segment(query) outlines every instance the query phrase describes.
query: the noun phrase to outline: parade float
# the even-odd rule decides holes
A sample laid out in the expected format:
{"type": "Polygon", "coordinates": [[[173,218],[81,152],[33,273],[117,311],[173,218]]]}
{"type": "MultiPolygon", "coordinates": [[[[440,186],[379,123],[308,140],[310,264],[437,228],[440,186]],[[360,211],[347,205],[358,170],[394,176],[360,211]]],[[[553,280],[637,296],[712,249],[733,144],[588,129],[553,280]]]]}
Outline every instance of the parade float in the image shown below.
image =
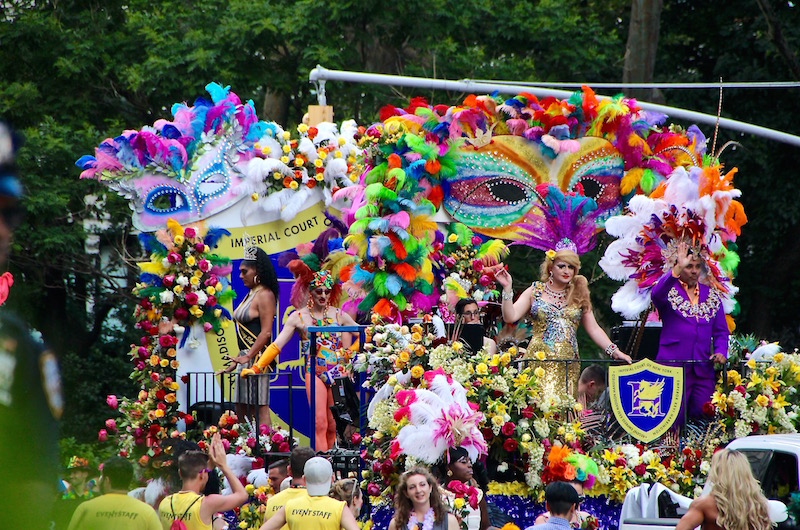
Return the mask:
{"type": "MultiPolygon", "coordinates": [[[[278,264],[281,255],[313,242],[333,216],[348,228],[342,250],[355,261],[339,279],[349,283],[348,301],[366,317],[365,344],[341,360],[365,388],[362,432],[346,440],[360,450],[362,487],[372,499],[371,525],[384,529],[391,515],[390,499],[400,472],[414,463],[434,464],[419,439],[469,445],[489,471],[488,500],[523,528],[543,511],[543,486],[555,480],[581,481],[588,497],[584,507],[602,528],[616,528],[622,500],[632,487],[654,481],[689,497],[701,491],[714,449],[748,434],[796,433],[800,355],[769,345],[749,359],[757,344],[731,339],[731,364],[723,370],[704,422],[645,443],[637,433],[611,427],[612,414],[587,411],[571,394],[542,392],[548,352],[530,349],[524,326],[497,336],[499,352],[471,351],[460,340],[436,339],[427,318],[435,308],[446,319],[453,299],[470,295],[488,308],[500,298],[490,267],[502,262],[510,245],[535,245],[547,230],[558,236],[558,223],[581,221],[587,246],[603,231],[615,240],[605,248],[601,266],[621,286],[609,303],[625,319],[645,319],[649,305],[649,289],[665,267],[664,250],[677,239],[690,238],[705,246],[710,281],[722,292],[731,330],[735,313],[736,239],[746,218],[732,181],[736,169],[725,170],[700,129],[668,124],[666,115],[641,110],[631,98],[599,99],[587,86],[567,99],[520,94],[510,98],[470,95],[457,105],[434,105],[417,98],[406,108],[384,106],[377,124],[302,124],[293,130],[258,120],[251,101],[243,103],[230,89],[211,83],[207,88],[211,98],[173,106],[172,117],[104,141],[93,155],[79,159],[83,178],[94,178],[129,200],[146,255],[134,293],[140,300],[134,317],[142,339],[129,351],[139,395],[107,398],[114,412],[99,437],[119,444],[120,453],[138,462],[145,479],[170,463],[167,447],[176,439],[202,440],[220,431],[231,451],[247,460],[241,474],[263,466],[265,453],[286,453],[294,443],[307,443],[312,429],[304,386],[304,362],[296,341],[283,349],[270,376],[273,428],[266,429],[228,412],[199,424],[198,410],[207,403],[227,404],[225,385],[213,376],[201,385],[196,377],[219,370],[237,343],[230,314],[245,290],[235,272],[246,246],[260,246],[271,256],[281,283],[275,335],[290,312],[291,274],[278,264]],[[429,431],[441,411],[448,410],[439,433],[429,431]],[[419,404],[430,399],[425,417],[419,404]]],[[[251,474],[251,502],[237,514],[240,528],[256,528],[269,489],[251,474]]]]}

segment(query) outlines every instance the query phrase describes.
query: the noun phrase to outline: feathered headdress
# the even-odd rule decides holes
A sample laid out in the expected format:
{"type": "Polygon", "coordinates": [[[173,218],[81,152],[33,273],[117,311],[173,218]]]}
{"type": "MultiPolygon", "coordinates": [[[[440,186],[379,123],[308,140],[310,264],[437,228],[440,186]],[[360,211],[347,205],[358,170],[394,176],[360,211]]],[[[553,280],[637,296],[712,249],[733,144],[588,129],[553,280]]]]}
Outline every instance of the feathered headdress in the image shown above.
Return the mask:
{"type": "Polygon", "coordinates": [[[702,258],[705,265],[703,281],[718,290],[723,295],[725,310],[729,313],[735,305],[733,297],[737,289],[729,282],[738,263],[738,257],[728,244],[735,241],[746,218],[740,204],[735,199],[741,193],[732,187],[731,180],[735,170],[723,176],[719,166],[691,168],[688,172],[680,166],[650,197],[636,196],[631,199],[627,214],[606,220],[606,229],[609,234],[619,238],[608,246],[599,264],[610,278],[627,282],[612,296],[612,309],[627,318],[633,319],[649,307],[651,288],[674,263],[676,246],[679,241],[687,242],[694,254],[702,258]]]}
{"type": "Polygon", "coordinates": [[[585,489],[592,489],[599,471],[597,464],[589,457],[584,454],[575,452],[568,447],[557,444],[552,446],[545,459],[546,464],[542,473],[542,482],[546,485],[555,481],[580,481],[585,489]]]}
{"type": "Polygon", "coordinates": [[[598,213],[595,201],[585,196],[574,194],[565,194],[558,188],[550,184],[541,184],[535,188],[542,202],[526,217],[521,226],[524,231],[523,239],[517,242],[545,251],[566,249],[581,255],[594,248],[595,242],[594,236],[598,228],[596,222],[598,213]]]}
{"type": "Polygon", "coordinates": [[[440,462],[448,449],[461,447],[466,450],[473,462],[480,456],[487,453],[487,444],[478,426],[484,417],[478,410],[478,405],[467,401],[466,392],[462,385],[440,369],[425,372],[423,378],[428,388],[413,388],[399,391],[395,397],[400,407],[395,414],[395,420],[399,422],[407,420],[407,424],[401,428],[392,444],[392,452],[410,456],[429,464],[440,462]]]}
{"type": "Polygon", "coordinates": [[[278,260],[279,265],[288,268],[295,277],[295,282],[291,290],[290,299],[291,304],[298,309],[304,307],[308,299],[309,290],[321,282],[327,281],[332,283],[330,299],[337,307],[342,295],[341,285],[338,281],[338,270],[343,264],[342,259],[348,260],[342,246],[342,241],[344,227],[340,221],[326,212],[325,216],[332,225],[320,234],[313,244],[304,243],[298,246],[295,252],[284,253],[278,260]]]}

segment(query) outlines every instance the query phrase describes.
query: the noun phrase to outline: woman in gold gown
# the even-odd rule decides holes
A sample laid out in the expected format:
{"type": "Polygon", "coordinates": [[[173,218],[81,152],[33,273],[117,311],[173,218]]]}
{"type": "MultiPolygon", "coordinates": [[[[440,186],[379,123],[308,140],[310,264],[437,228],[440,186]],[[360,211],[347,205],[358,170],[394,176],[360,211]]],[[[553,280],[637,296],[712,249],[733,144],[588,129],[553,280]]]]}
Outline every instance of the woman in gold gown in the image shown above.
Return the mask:
{"type": "Polygon", "coordinates": [[[590,338],[613,359],[618,359],[630,363],[632,359],[615,345],[596,321],[591,306],[587,279],[578,273],[580,269],[580,260],[569,239],[558,242],[555,250],[548,250],[540,270],[541,276],[540,281],[535,281],[513,303],[512,278],[503,265],[497,265],[496,280],[503,287],[502,300],[502,312],[505,323],[516,323],[529,312],[533,328],[533,336],[527,350],[527,358],[534,358],[537,351],[544,351],[547,361],[559,361],[541,363],[546,372],[542,384],[544,394],[568,392],[574,395],[580,372],[580,359],[577,342],[577,328],[582,324],[590,338]]]}

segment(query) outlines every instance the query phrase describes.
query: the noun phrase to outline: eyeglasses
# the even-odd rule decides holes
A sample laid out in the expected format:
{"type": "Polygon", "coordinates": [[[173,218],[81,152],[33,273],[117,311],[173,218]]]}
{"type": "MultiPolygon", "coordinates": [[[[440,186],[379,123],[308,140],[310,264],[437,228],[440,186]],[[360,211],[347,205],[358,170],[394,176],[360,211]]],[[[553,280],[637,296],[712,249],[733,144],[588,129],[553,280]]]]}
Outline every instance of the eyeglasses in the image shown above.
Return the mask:
{"type": "Polygon", "coordinates": [[[468,317],[472,317],[481,315],[480,314],[480,310],[476,310],[474,311],[467,311],[463,312],[463,316],[468,317]]]}
{"type": "Polygon", "coordinates": [[[201,470],[201,473],[207,473],[207,474],[212,472],[213,470],[211,469],[205,468],[201,470]]]}
{"type": "Polygon", "coordinates": [[[578,498],[578,503],[576,504],[580,504],[584,502],[586,498],[585,496],[581,495],[579,495],[578,498]]]}

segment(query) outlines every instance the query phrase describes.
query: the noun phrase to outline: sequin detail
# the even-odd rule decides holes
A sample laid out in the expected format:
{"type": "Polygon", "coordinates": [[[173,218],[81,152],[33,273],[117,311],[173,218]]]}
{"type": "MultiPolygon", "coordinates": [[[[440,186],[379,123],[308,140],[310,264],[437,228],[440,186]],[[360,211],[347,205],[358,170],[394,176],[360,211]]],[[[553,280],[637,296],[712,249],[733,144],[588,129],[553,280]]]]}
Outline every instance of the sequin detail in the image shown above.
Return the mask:
{"type": "Polygon", "coordinates": [[[667,297],[670,304],[673,310],[679,313],[685,318],[693,318],[711,321],[715,316],[721,304],[721,299],[718,292],[714,289],[710,289],[707,298],[704,302],[694,305],[684,296],[679,291],[676,287],[672,287],[669,291],[667,297]]]}

